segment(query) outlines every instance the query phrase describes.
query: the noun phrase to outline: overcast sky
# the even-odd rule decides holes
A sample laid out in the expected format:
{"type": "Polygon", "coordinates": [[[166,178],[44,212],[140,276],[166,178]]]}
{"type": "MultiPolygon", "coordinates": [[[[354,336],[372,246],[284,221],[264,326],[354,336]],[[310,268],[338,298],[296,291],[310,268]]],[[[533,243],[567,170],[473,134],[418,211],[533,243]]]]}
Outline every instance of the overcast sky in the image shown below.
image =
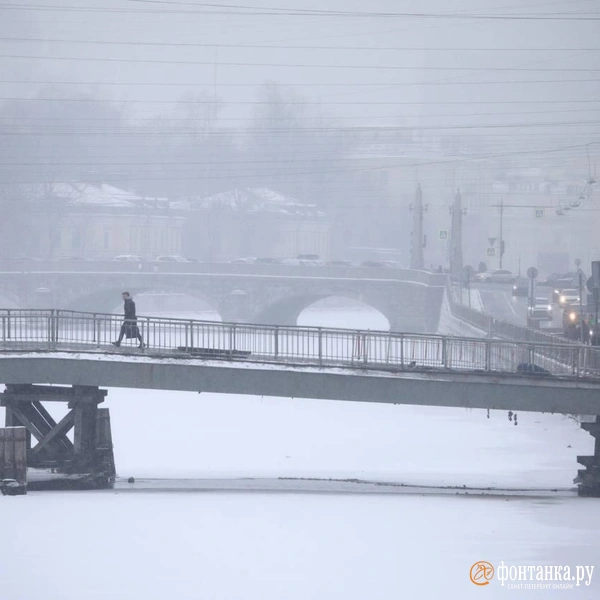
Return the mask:
{"type": "MultiPolygon", "coordinates": [[[[31,96],[45,81],[56,82],[53,97],[80,87],[92,90],[88,82],[97,83],[114,99],[126,100],[132,114],[139,117],[169,108],[150,100],[176,100],[187,91],[216,93],[227,103],[222,118],[249,117],[257,85],[270,80],[294,86],[299,94],[323,105],[323,111],[333,119],[344,117],[348,123],[399,123],[413,115],[442,115],[539,111],[539,105],[478,105],[477,101],[528,101],[598,99],[597,72],[568,70],[599,68],[597,47],[599,20],[566,20],[591,16],[597,8],[593,0],[511,3],[507,0],[481,0],[425,1],[373,0],[367,4],[350,0],[330,0],[326,3],[275,0],[257,6],[274,6],[275,10],[260,10],[252,0],[200,2],[153,2],[120,0],[64,2],[40,0],[33,4],[21,0],[20,10],[0,8],[0,50],[3,81],[31,81],[26,84],[2,83],[3,96],[31,96]],[[305,12],[312,11],[366,11],[370,13],[395,13],[388,16],[348,15],[305,12]],[[428,102],[466,101],[468,107],[443,104],[400,104],[422,101],[428,102]],[[217,5],[248,7],[219,9],[217,5]],[[401,16],[407,12],[424,16],[401,16]],[[571,80],[594,79],[584,83],[571,80]]],[[[564,121],[574,107],[590,109],[583,104],[543,105],[547,113],[546,121],[564,121]]],[[[423,127],[466,123],[446,116],[421,118],[423,127]]],[[[477,123],[512,122],[528,115],[493,114],[477,123]]],[[[595,103],[593,112],[578,113],[580,119],[598,117],[595,103]]]]}

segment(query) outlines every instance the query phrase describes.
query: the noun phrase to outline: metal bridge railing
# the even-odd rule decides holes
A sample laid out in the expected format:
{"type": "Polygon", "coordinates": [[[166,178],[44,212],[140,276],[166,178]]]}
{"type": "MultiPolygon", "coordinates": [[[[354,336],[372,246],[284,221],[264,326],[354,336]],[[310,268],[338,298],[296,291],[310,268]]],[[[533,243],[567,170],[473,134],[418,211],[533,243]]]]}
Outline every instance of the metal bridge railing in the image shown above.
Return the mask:
{"type": "Polygon", "coordinates": [[[543,362],[546,366],[550,363],[566,364],[574,363],[573,354],[577,355],[577,367],[574,367],[577,373],[600,373],[600,349],[588,346],[566,338],[501,320],[462,304],[457,301],[452,285],[448,282],[446,292],[451,314],[455,317],[485,332],[488,336],[522,343],[533,344],[536,349],[535,365],[541,366],[543,362]]]}
{"type": "MultiPolygon", "coordinates": [[[[461,338],[449,336],[313,327],[296,327],[227,323],[169,318],[138,317],[137,324],[147,346],[139,352],[157,356],[192,356],[204,358],[239,359],[269,363],[276,362],[320,366],[348,366],[382,369],[438,369],[485,372],[532,373],[585,377],[600,377],[600,363],[597,352],[584,345],[538,343],[534,341],[521,342],[486,338],[461,338]]],[[[36,350],[55,351],[63,349],[115,349],[109,344],[117,339],[123,320],[122,316],[61,310],[0,310],[1,335],[0,346],[2,350],[36,350]]],[[[122,350],[139,341],[123,339],[122,350]]]]}

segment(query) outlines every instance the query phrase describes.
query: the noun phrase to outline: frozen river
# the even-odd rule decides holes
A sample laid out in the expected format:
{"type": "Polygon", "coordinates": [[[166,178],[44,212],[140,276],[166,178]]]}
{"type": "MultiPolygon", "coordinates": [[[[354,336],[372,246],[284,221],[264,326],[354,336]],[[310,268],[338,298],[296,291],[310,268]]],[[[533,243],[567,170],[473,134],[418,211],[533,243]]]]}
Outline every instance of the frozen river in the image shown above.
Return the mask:
{"type": "MultiPolygon", "coordinates": [[[[0,498],[3,547],[0,565],[0,598],[8,600],[166,599],[263,600],[445,598],[555,597],[600,598],[600,573],[595,573],[590,584],[563,590],[510,589],[495,578],[483,591],[470,582],[469,571],[476,561],[513,565],[600,566],[600,500],[576,498],[572,481],[577,472],[576,455],[592,453],[592,440],[571,418],[520,412],[517,426],[502,412],[435,408],[225,395],[110,389],[106,405],[111,411],[117,468],[121,477],[136,476],[137,484],[121,483],[112,491],[30,493],[27,497],[0,498]],[[313,480],[352,479],[406,484],[398,488],[313,480]],[[494,488],[498,493],[483,497],[472,488],[494,488]]],[[[384,329],[388,324],[378,312],[345,309],[305,311],[299,324],[384,329]]]]}

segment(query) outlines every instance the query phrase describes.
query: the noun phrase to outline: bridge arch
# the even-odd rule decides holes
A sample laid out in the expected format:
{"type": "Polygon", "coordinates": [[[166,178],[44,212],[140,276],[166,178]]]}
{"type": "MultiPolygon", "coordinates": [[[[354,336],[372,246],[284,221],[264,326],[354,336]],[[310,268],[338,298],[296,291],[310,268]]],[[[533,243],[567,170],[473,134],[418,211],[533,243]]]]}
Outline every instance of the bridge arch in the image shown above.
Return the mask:
{"type": "MultiPolygon", "coordinates": [[[[128,288],[135,300],[138,315],[145,316],[159,315],[170,312],[186,311],[191,312],[201,311],[210,314],[210,320],[222,320],[222,309],[210,296],[199,290],[187,290],[183,292],[175,292],[171,293],[148,286],[146,287],[134,287],[128,288]],[[169,298],[173,299],[184,297],[188,300],[186,304],[178,303],[171,311],[169,307],[169,298]],[[157,301],[158,296],[163,296],[163,302],[157,301]]],[[[63,309],[79,311],[118,314],[122,312],[122,303],[121,294],[126,288],[111,286],[106,288],[93,290],[73,298],[62,305],[63,309]]]]}
{"type": "Polygon", "coordinates": [[[317,293],[293,294],[284,296],[259,308],[254,318],[254,322],[267,324],[296,325],[301,314],[312,307],[322,305],[327,299],[350,300],[354,306],[369,308],[379,313],[381,318],[378,320],[384,328],[389,330],[393,320],[392,307],[388,305],[380,298],[359,293],[352,290],[317,293]]]}
{"type": "Polygon", "coordinates": [[[306,307],[299,315],[297,319],[297,326],[312,326],[390,331],[390,320],[378,309],[364,302],[341,296],[329,296],[306,307]]]}

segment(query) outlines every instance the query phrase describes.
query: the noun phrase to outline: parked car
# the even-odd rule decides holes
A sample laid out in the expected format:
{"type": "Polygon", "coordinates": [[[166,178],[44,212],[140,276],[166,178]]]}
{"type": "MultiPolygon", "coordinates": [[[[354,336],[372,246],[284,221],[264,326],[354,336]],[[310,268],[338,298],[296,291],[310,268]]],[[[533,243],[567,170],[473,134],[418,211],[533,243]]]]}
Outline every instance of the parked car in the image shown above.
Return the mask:
{"type": "Polygon", "coordinates": [[[282,264],[290,265],[307,266],[321,266],[323,265],[322,261],[318,259],[303,258],[298,257],[296,258],[281,259],[282,264]]]}
{"type": "Polygon", "coordinates": [[[143,260],[140,256],[124,254],[125,255],[118,255],[113,258],[113,261],[128,262],[143,262],[143,260]]]}
{"type": "Polygon", "coordinates": [[[390,268],[390,265],[386,263],[388,262],[386,261],[380,261],[366,260],[368,261],[363,261],[360,265],[361,267],[382,268],[390,268]]]}
{"type": "Polygon", "coordinates": [[[561,307],[565,307],[575,304],[579,303],[580,299],[579,291],[576,289],[571,289],[567,288],[560,291],[558,302],[561,307]]]}
{"type": "Polygon", "coordinates": [[[333,260],[326,263],[326,266],[337,267],[352,267],[353,265],[354,264],[350,261],[344,260],[333,260]]]}
{"type": "Polygon", "coordinates": [[[558,280],[561,276],[561,274],[557,273],[551,273],[551,274],[547,276],[545,280],[539,284],[543,285],[547,285],[552,287],[556,287],[556,280],[558,280]]]}
{"type": "Polygon", "coordinates": [[[164,256],[159,256],[156,258],[156,262],[160,262],[181,263],[186,263],[190,262],[188,259],[182,256],[178,255],[162,255],[164,256]]]}
{"type": "Polygon", "coordinates": [[[543,297],[538,297],[533,300],[533,305],[528,307],[528,318],[536,320],[552,320],[552,306],[547,298],[543,297]]]}
{"type": "MultiPolygon", "coordinates": [[[[553,302],[559,302],[559,298],[563,289],[579,289],[579,274],[575,272],[562,275],[554,281],[553,298],[553,302]]],[[[584,274],[581,283],[584,288],[588,279],[584,274]]]]}
{"type": "Polygon", "coordinates": [[[255,263],[260,264],[281,264],[281,259],[270,257],[259,257],[255,259],[255,263]]]}
{"type": "Polygon", "coordinates": [[[473,277],[477,281],[481,281],[489,283],[513,283],[516,278],[509,270],[499,269],[491,271],[477,274],[473,277]]]}
{"type": "Polygon", "coordinates": [[[320,256],[317,254],[298,254],[296,258],[300,260],[317,261],[321,262],[320,260],[320,256]]]}
{"type": "Polygon", "coordinates": [[[525,278],[518,278],[515,282],[512,289],[512,296],[515,297],[520,296],[527,297],[529,293],[530,280],[525,278]]]}
{"type": "Polygon", "coordinates": [[[231,264],[252,264],[256,263],[256,257],[241,257],[243,258],[238,258],[227,261],[231,264]]]}

